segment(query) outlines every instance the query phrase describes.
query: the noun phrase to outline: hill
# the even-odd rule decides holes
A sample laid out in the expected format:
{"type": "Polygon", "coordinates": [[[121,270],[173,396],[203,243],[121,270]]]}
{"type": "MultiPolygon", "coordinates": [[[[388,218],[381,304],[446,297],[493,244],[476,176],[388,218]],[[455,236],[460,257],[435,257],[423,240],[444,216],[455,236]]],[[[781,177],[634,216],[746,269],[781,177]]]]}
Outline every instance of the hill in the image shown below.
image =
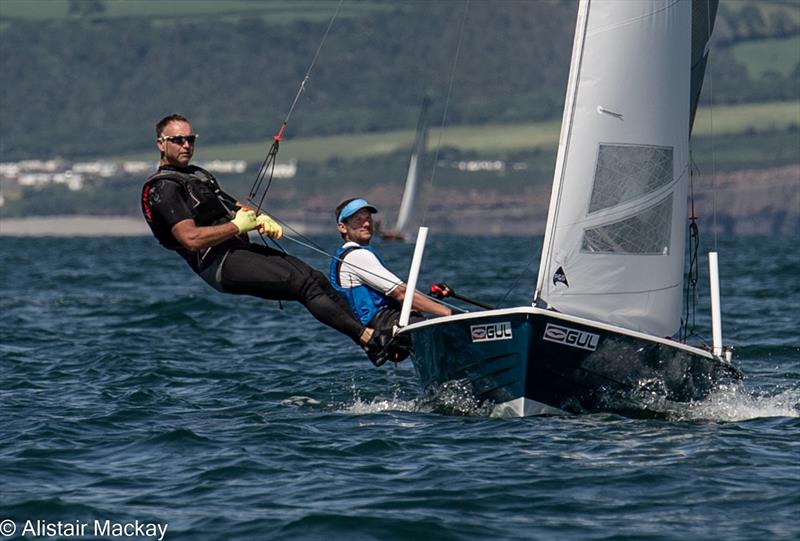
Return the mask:
{"type": "MultiPolygon", "coordinates": [[[[153,123],[163,115],[177,111],[190,117],[201,136],[197,159],[240,159],[249,162],[244,174],[222,174],[227,190],[245,195],[265,146],[287,114],[315,54],[320,52],[290,120],[280,160],[297,160],[296,177],[276,181],[269,208],[298,223],[324,223],[330,207],[346,194],[365,191],[390,213],[396,208],[413,128],[423,96],[433,98],[433,119],[441,119],[447,105],[446,127],[441,138],[435,128],[429,144],[440,151],[430,215],[438,201],[451,201],[450,212],[438,214],[443,223],[475,224],[477,215],[485,222],[497,208],[516,209],[521,200],[544,208],[554,161],[577,2],[558,0],[473,0],[468,4],[454,1],[380,0],[344,1],[324,45],[317,51],[338,3],[324,0],[147,0],[127,1],[87,0],[1,0],[0,5],[0,67],[5,77],[0,89],[0,161],[53,160],[59,165],[96,160],[153,160],[153,123]],[[491,167],[467,171],[462,164],[485,163],[491,167]]],[[[693,158],[699,174],[743,172],[729,192],[733,206],[744,211],[724,227],[737,233],[762,215],[789,217],[788,226],[775,217],[773,231],[792,231],[800,226],[791,197],[800,151],[800,3],[781,0],[721,0],[700,118],[713,115],[713,125],[697,123],[693,158]],[[737,206],[736,194],[765,204],[737,206]],[[776,200],[753,195],[758,190],[784,194],[776,200]],[[753,190],[738,189],[752,180],[753,190]]],[[[23,184],[0,175],[0,212],[4,217],[66,213],[136,215],[142,173],[84,178],[78,189],[66,182],[23,184]]],[[[509,209],[518,229],[530,231],[531,217],[509,209]]]]}
{"type": "MultiPolygon", "coordinates": [[[[108,2],[104,0],[53,0],[46,2],[0,1],[0,65],[6,82],[0,89],[0,153],[2,160],[91,157],[150,149],[154,121],[176,110],[192,118],[206,145],[268,140],[284,118],[321,41],[337,3],[306,0],[296,2],[234,0],[108,2]]],[[[371,132],[413,128],[419,104],[426,93],[434,98],[433,118],[440,118],[453,72],[453,85],[448,106],[447,125],[501,124],[560,119],[577,3],[555,0],[529,2],[474,0],[468,4],[454,1],[344,1],[290,121],[289,135],[300,136],[371,132]],[[462,38],[458,63],[454,66],[459,34],[462,38]]],[[[790,52],[800,35],[800,7],[794,2],[722,0],[717,25],[717,44],[712,57],[714,98],[716,105],[797,99],[800,79],[800,51],[790,52]],[[767,63],[771,51],[788,52],[767,63]]]]}

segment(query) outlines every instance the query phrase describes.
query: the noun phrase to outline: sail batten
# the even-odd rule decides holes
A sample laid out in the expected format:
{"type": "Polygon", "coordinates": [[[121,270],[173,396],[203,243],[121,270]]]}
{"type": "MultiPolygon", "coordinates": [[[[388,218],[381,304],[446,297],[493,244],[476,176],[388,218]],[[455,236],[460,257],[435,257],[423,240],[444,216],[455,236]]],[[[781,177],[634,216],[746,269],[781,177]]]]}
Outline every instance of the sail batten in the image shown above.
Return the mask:
{"type": "Polygon", "coordinates": [[[653,0],[632,2],[628,0],[583,0],[580,5],[551,203],[537,286],[537,299],[562,312],[660,336],[674,335],[680,324],[687,201],[690,127],[696,105],[697,73],[692,71],[699,57],[695,49],[699,43],[692,23],[698,0],[653,0]]]}

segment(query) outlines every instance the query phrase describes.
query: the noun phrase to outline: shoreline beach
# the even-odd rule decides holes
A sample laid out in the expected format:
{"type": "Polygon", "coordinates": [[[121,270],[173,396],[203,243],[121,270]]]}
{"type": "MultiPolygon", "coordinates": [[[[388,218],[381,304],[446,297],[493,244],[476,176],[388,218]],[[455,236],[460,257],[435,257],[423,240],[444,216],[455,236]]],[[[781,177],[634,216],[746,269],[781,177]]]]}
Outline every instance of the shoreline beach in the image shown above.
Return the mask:
{"type": "MultiPolygon", "coordinates": [[[[135,217],[113,217],[82,215],[63,215],[32,218],[0,218],[0,237],[113,237],[152,236],[151,231],[143,219],[135,217]]],[[[324,227],[317,228],[289,223],[287,230],[302,234],[325,233],[324,227]]]]}
{"type": "Polygon", "coordinates": [[[143,220],[130,217],[113,217],[74,215],[66,215],[31,218],[0,219],[0,236],[49,236],[62,237],[85,236],[91,237],[110,236],[139,236],[150,235],[149,229],[143,220]]]}

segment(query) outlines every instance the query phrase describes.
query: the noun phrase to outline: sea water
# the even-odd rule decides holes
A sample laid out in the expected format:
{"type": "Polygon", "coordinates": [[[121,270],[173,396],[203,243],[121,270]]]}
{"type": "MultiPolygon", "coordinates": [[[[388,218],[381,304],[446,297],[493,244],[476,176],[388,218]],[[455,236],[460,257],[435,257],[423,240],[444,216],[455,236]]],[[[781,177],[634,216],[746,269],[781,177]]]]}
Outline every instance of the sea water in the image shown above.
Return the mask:
{"type": "MultiPolygon", "coordinates": [[[[724,340],[734,346],[734,362],[745,375],[744,386],[724,388],[707,400],[656,418],[631,418],[609,414],[493,419],[458,386],[434,399],[421,395],[411,362],[374,368],[355,344],[315,321],[300,305],[220,294],[202,283],[177,256],[159,247],[152,238],[2,238],[0,370],[0,539],[334,540],[625,539],[669,540],[800,539],[800,252],[797,240],[719,239],[724,340]]],[[[420,284],[445,281],[461,294],[499,307],[530,303],[541,238],[439,238],[431,232],[420,284]]],[[[412,247],[401,243],[377,246],[398,275],[406,277],[412,247]]],[[[710,337],[707,296],[702,292],[695,319],[696,333],[710,337]]],[[[324,270],[325,256],[284,240],[283,247],[324,270]]],[[[305,239],[331,253],[339,242],[332,236],[305,239]]]]}

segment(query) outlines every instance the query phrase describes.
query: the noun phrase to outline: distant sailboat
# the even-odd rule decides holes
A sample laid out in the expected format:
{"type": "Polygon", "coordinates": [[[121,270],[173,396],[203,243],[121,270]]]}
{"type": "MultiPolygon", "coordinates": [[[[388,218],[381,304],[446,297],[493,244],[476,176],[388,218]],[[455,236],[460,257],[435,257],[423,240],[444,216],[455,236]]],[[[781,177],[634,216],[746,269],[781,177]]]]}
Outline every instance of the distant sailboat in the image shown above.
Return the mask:
{"type": "Polygon", "coordinates": [[[410,157],[407,175],[397,220],[393,229],[385,231],[378,230],[380,238],[387,241],[404,241],[408,238],[409,232],[413,230],[413,223],[418,204],[419,188],[419,173],[424,161],[429,125],[429,113],[430,99],[426,97],[423,101],[422,108],[418,120],[415,139],[410,157]]]}
{"type": "Polygon", "coordinates": [[[741,374],[721,355],[670,339],[680,328],[683,285],[689,170],[689,138],[702,80],[718,0],[580,0],[553,188],[533,305],[460,314],[411,324],[399,331],[410,338],[413,363],[423,386],[429,390],[453,380],[469,382],[476,399],[493,403],[497,414],[510,415],[615,410],[638,393],[678,402],[701,400],[721,382],[737,380],[741,374]]]}

